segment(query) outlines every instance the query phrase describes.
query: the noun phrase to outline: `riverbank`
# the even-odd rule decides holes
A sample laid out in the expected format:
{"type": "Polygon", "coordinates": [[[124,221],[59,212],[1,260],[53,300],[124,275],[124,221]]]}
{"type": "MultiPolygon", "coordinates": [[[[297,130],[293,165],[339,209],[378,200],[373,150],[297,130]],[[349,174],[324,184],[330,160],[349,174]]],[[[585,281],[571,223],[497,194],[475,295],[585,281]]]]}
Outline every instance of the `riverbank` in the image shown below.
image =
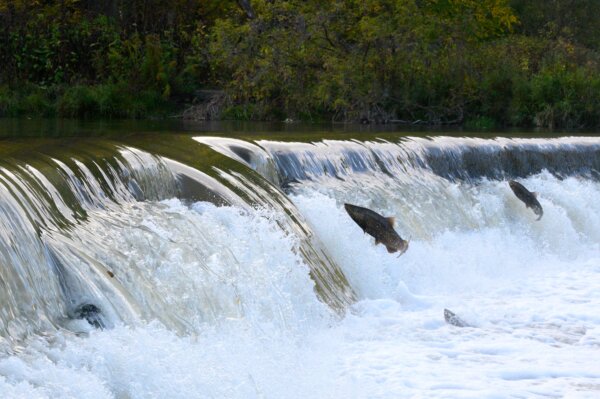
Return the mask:
{"type": "Polygon", "coordinates": [[[600,12],[600,2],[584,0],[575,8],[563,0],[542,4],[533,0],[429,1],[308,2],[295,0],[242,2],[190,2],[150,2],[151,6],[138,7],[133,3],[94,5],[83,2],[44,3],[24,1],[16,5],[0,5],[0,42],[5,50],[0,55],[0,116],[91,118],[178,118],[196,120],[225,120],[339,122],[465,127],[472,129],[520,127],[591,129],[600,127],[600,23],[594,16],[600,12]]]}
{"type": "Polygon", "coordinates": [[[57,85],[47,87],[31,84],[14,89],[7,86],[0,87],[0,115],[8,117],[50,117],[73,118],[119,118],[142,119],[151,117],[158,118],[166,118],[174,114],[182,104],[177,104],[173,99],[163,96],[152,90],[145,90],[137,93],[133,92],[125,85],[113,84],[63,86],[57,85]]]}

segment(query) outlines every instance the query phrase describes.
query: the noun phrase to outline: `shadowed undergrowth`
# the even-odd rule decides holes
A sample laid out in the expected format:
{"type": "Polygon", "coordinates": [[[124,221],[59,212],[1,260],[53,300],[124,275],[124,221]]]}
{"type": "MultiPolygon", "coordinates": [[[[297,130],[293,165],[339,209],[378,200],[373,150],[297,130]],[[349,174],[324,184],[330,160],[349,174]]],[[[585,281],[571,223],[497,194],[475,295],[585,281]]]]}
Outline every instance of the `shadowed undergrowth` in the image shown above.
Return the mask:
{"type": "Polygon", "coordinates": [[[250,12],[235,1],[160,0],[98,3],[76,0],[40,2],[27,0],[18,2],[0,1],[0,42],[5,50],[0,53],[0,115],[132,118],[179,116],[196,119],[281,120],[458,125],[479,129],[509,126],[588,128],[600,126],[600,22],[594,17],[600,10],[600,3],[589,0],[547,2],[543,4],[530,0],[447,1],[443,0],[335,0],[328,2],[309,0],[252,0],[250,12]]]}

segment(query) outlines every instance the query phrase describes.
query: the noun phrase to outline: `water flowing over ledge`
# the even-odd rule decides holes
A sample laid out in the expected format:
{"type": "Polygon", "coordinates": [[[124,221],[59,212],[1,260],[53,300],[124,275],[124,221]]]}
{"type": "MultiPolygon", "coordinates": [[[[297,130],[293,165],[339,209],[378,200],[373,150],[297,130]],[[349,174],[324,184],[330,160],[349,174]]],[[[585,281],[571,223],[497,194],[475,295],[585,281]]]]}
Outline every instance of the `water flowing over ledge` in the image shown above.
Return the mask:
{"type": "Polygon", "coordinates": [[[600,138],[515,139],[433,138],[402,137],[395,140],[321,140],[310,142],[173,135],[166,138],[91,139],[69,144],[59,140],[29,153],[10,151],[0,160],[0,391],[3,397],[330,397],[487,397],[503,392],[509,397],[566,396],[595,397],[600,370],[591,359],[599,344],[600,321],[596,315],[600,300],[596,284],[600,283],[600,184],[597,180],[600,138]],[[411,241],[409,250],[399,258],[390,255],[357,227],[344,211],[343,203],[354,203],[396,218],[396,231],[411,241]],[[516,179],[538,194],[545,216],[539,221],[508,188],[507,179],[516,179]],[[453,309],[470,327],[461,328],[444,324],[443,308],[453,309]]]}
{"type": "MultiPolygon", "coordinates": [[[[199,290],[215,292],[193,307],[171,306],[171,297],[177,295],[176,291],[158,294],[165,281],[156,280],[154,273],[160,262],[173,251],[196,251],[187,255],[199,257],[193,267],[205,269],[206,277],[216,274],[215,267],[234,264],[242,268],[243,261],[226,239],[218,245],[213,242],[220,222],[196,220],[196,213],[205,214],[194,203],[206,201],[238,213],[237,219],[255,223],[262,218],[271,221],[262,227],[271,234],[284,234],[277,238],[289,253],[299,271],[308,266],[318,297],[342,314],[346,306],[354,301],[354,296],[339,268],[333,263],[290,202],[267,182],[252,176],[253,171],[236,168],[221,171],[214,165],[205,165],[211,175],[165,156],[150,153],[131,146],[95,143],[82,145],[75,153],[54,149],[28,160],[8,159],[0,168],[1,253],[3,261],[0,269],[3,309],[0,315],[0,334],[4,342],[14,346],[32,334],[47,334],[62,328],[71,328],[82,306],[92,304],[102,310],[102,324],[108,327],[121,323],[136,325],[141,321],[157,319],[181,333],[195,331],[198,323],[243,315],[247,304],[241,303],[235,287],[243,282],[235,281],[227,293],[222,276],[211,285],[198,277],[198,285],[190,285],[188,295],[199,290]],[[170,224],[163,229],[183,230],[190,223],[197,224],[176,242],[168,234],[157,238],[155,228],[181,212],[181,225],[170,224]],[[177,197],[191,205],[193,212],[163,201],[177,197]],[[145,246],[156,240],[166,253],[156,253],[145,246]],[[154,267],[137,254],[156,257],[154,267]],[[204,263],[213,256],[222,257],[229,254],[212,265],[204,263]],[[136,242],[130,242],[137,232],[144,232],[136,242]],[[129,248],[119,248],[125,242],[129,242],[129,248]]],[[[217,213],[218,208],[206,208],[208,213],[217,213]]],[[[234,243],[241,237],[231,237],[234,243]]]]}
{"type": "Polygon", "coordinates": [[[505,179],[524,177],[546,170],[558,176],[581,175],[597,177],[600,166],[600,141],[593,137],[571,137],[548,139],[513,139],[503,138],[489,139],[446,137],[423,138],[413,137],[402,138],[396,143],[383,140],[369,141],[353,141],[324,140],[320,142],[307,143],[258,140],[254,144],[239,140],[223,138],[197,137],[198,141],[211,146],[216,150],[251,167],[273,182],[286,185],[294,181],[312,179],[322,176],[332,176],[340,178],[357,173],[383,173],[398,178],[414,176],[417,171],[425,170],[447,179],[467,180],[480,178],[505,179]]]}

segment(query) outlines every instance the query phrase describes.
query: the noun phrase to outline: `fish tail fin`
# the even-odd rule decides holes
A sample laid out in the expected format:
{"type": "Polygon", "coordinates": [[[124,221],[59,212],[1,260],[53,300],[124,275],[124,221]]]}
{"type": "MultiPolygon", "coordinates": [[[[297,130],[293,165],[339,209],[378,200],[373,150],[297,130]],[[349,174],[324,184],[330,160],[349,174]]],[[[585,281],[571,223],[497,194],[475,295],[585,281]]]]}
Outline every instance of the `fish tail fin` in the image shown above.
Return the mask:
{"type": "Polygon", "coordinates": [[[398,258],[407,251],[410,243],[410,240],[405,241],[406,244],[403,249],[399,251],[399,253],[398,258]]]}

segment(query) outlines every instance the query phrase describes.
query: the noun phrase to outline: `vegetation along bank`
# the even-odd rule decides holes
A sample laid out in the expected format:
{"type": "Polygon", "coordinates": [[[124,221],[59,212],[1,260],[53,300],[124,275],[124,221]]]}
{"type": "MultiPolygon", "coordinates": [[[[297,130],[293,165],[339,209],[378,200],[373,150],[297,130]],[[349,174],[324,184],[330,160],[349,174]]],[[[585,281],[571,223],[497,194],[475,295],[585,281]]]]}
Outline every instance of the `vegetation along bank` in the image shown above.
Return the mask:
{"type": "Polygon", "coordinates": [[[519,126],[574,128],[596,128],[600,126],[600,14],[600,2],[595,0],[247,0],[60,0],[0,0],[0,116],[38,116],[135,118],[176,116],[194,119],[283,120],[460,125],[475,128],[519,126]]]}

